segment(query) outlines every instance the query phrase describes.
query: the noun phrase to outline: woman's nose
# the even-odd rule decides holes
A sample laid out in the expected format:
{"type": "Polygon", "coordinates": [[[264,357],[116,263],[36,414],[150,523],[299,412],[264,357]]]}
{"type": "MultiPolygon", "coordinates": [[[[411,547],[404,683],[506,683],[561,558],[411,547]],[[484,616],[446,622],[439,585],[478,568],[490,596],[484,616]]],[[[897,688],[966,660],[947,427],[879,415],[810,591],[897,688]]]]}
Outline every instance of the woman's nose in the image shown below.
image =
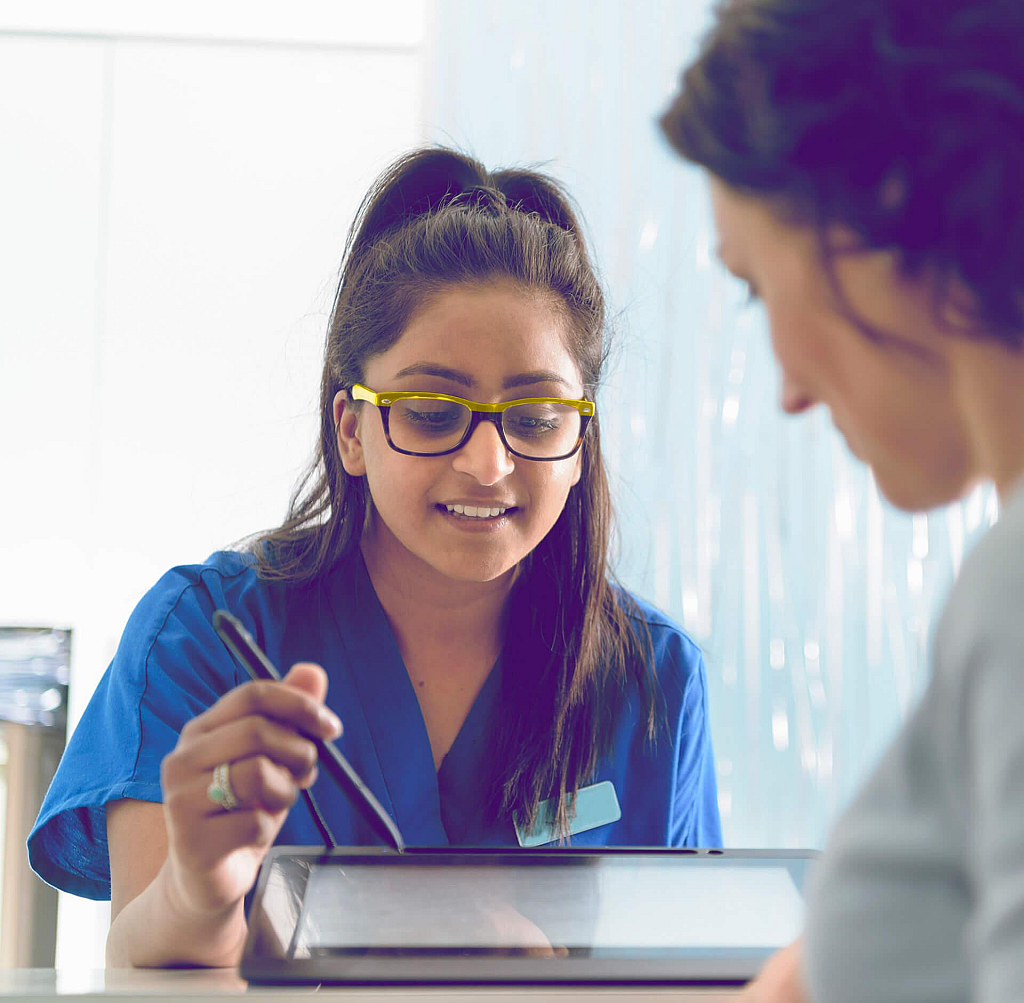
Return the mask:
{"type": "Polygon", "coordinates": [[[494,423],[489,421],[481,421],[468,440],[453,456],[453,467],[456,471],[469,474],[482,484],[489,485],[495,483],[511,473],[515,466],[514,457],[507,450],[494,423]]]}

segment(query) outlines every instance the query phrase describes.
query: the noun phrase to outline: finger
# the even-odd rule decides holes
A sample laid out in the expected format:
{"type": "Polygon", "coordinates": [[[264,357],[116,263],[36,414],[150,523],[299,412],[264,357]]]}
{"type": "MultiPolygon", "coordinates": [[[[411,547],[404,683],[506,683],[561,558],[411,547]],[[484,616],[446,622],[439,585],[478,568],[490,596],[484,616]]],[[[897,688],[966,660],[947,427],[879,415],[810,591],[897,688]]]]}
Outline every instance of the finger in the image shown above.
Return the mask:
{"type": "Polygon", "coordinates": [[[167,759],[166,782],[173,784],[178,780],[185,781],[196,774],[206,772],[223,762],[232,762],[256,755],[264,755],[288,770],[297,779],[304,777],[317,763],[317,750],[314,743],[291,728],[259,715],[252,715],[230,721],[214,731],[207,732],[177,748],[167,759]]]}
{"type": "Polygon", "coordinates": [[[259,810],[271,813],[286,811],[292,807],[301,789],[288,771],[264,756],[254,756],[231,763],[228,770],[229,785],[239,807],[228,811],[210,798],[208,793],[213,777],[212,771],[206,771],[165,794],[165,804],[173,817],[185,821],[196,821],[208,817],[217,817],[243,810],[259,810]]]}
{"type": "Polygon", "coordinates": [[[340,734],[341,726],[337,716],[318,699],[304,690],[283,682],[261,680],[243,683],[223,696],[211,707],[187,723],[182,730],[182,736],[187,737],[208,732],[238,718],[258,714],[275,720],[310,735],[330,739],[340,734]]]}
{"type": "Polygon", "coordinates": [[[283,683],[309,695],[322,704],[325,699],[328,687],[328,678],[326,672],[319,664],[308,662],[300,662],[294,664],[283,679],[283,683]]]}
{"type": "Polygon", "coordinates": [[[517,953],[526,956],[540,958],[553,958],[567,953],[565,948],[554,948],[541,928],[517,910],[504,901],[499,903],[481,907],[481,911],[500,942],[504,942],[517,953]]]}
{"type": "MultiPolygon", "coordinates": [[[[260,809],[272,813],[290,809],[298,796],[299,790],[290,773],[264,755],[257,755],[229,764],[228,779],[240,809],[260,809]]],[[[220,814],[224,811],[220,806],[213,804],[207,796],[207,809],[209,814],[220,814]]]]}

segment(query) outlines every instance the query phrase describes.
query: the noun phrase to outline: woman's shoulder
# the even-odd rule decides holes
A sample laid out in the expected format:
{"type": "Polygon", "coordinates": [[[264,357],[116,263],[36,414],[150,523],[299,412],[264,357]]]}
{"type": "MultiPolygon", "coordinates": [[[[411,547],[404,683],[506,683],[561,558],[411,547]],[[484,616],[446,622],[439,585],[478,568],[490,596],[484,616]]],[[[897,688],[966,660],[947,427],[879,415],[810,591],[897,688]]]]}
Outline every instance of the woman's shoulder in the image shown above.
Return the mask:
{"type": "Polygon", "coordinates": [[[645,634],[649,635],[651,648],[653,652],[655,673],[663,685],[670,677],[685,684],[692,679],[703,680],[704,670],[703,654],[700,647],[684,628],[665,613],[638,595],[616,584],[613,593],[619,605],[640,635],[641,643],[646,646],[645,634]]]}
{"type": "Polygon", "coordinates": [[[208,587],[208,582],[211,577],[221,582],[232,582],[236,589],[258,586],[260,580],[255,556],[246,552],[230,550],[220,550],[213,553],[201,563],[180,564],[172,567],[160,578],[154,588],[172,591],[198,587],[208,587]]]}
{"type": "Polygon", "coordinates": [[[130,621],[165,619],[175,612],[196,603],[207,607],[214,600],[233,598],[237,600],[263,587],[256,568],[255,558],[245,553],[233,551],[216,551],[201,563],[179,564],[164,572],[144,594],[137,605],[130,621]]]}
{"type": "Polygon", "coordinates": [[[650,631],[652,637],[680,644],[695,657],[700,657],[700,647],[687,631],[667,614],[636,593],[619,585],[612,585],[612,592],[620,607],[633,623],[650,631]]]}
{"type": "Polygon", "coordinates": [[[1018,652],[1024,644],[1024,489],[1017,491],[1004,509],[997,523],[976,545],[966,560],[945,606],[936,636],[938,665],[968,665],[976,662],[979,651],[989,656],[1004,648],[1018,652]]]}
{"type": "Polygon", "coordinates": [[[315,587],[320,579],[299,582],[273,573],[273,567],[250,551],[222,550],[213,553],[201,563],[183,564],[177,565],[166,571],[146,593],[141,603],[175,604],[190,596],[201,595],[210,600],[223,600],[229,604],[227,608],[244,608],[253,602],[264,603],[274,597],[279,601],[286,601],[315,587]]]}
{"type": "Polygon", "coordinates": [[[262,574],[256,557],[251,553],[225,550],[214,552],[203,563],[179,564],[166,571],[142,596],[127,621],[120,645],[137,665],[149,661],[156,649],[171,648],[175,650],[195,639],[202,638],[204,642],[214,639],[212,617],[215,610],[222,608],[229,610],[261,639],[266,629],[273,631],[273,624],[285,621],[302,588],[262,574]]]}

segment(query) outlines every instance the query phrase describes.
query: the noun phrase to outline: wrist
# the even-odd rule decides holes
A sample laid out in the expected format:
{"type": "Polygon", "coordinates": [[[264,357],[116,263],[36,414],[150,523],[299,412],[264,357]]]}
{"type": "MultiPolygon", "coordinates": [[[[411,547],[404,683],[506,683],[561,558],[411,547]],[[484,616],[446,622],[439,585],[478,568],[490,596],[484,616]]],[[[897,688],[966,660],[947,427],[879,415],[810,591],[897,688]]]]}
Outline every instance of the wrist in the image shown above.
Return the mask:
{"type": "Polygon", "coordinates": [[[195,897],[188,894],[186,881],[168,856],[156,878],[161,890],[160,898],[167,917],[176,929],[189,931],[194,937],[197,945],[201,944],[204,955],[208,954],[211,959],[199,963],[219,967],[234,966],[240,959],[247,931],[244,909],[244,896],[226,906],[211,908],[196,903],[195,897]]]}

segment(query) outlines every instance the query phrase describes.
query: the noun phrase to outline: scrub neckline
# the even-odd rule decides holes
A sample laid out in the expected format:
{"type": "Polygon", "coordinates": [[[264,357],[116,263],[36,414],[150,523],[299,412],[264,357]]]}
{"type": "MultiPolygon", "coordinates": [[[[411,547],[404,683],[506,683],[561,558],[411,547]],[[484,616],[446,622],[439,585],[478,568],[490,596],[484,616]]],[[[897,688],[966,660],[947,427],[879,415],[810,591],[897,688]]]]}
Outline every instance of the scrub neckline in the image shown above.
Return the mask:
{"type": "MultiPolygon", "coordinates": [[[[451,838],[443,822],[442,789],[460,789],[479,777],[482,755],[500,686],[501,658],[491,668],[446,755],[435,770],[428,733],[415,689],[359,549],[334,569],[329,590],[329,605],[338,643],[347,651],[347,661],[363,711],[387,796],[385,801],[409,845],[450,845],[451,838]]],[[[346,708],[332,707],[344,721],[346,708]]],[[[484,806],[477,803],[473,805],[478,813],[484,806]]]]}

